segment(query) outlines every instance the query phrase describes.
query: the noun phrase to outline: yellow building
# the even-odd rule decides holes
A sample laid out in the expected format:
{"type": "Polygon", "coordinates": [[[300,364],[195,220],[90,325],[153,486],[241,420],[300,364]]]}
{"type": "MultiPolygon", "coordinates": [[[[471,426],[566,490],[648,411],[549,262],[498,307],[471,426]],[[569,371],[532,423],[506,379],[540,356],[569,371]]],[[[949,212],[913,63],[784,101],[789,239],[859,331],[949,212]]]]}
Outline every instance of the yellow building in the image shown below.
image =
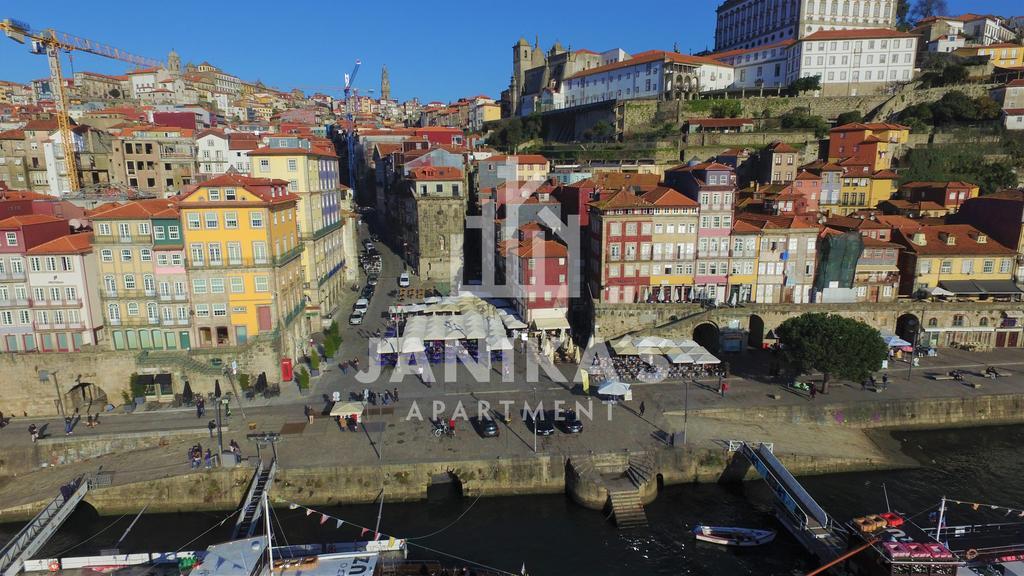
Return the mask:
{"type": "Polygon", "coordinates": [[[1012,68],[1024,66],[1024,46],[1008,43],[1001,43],[979,46],[965,46],[954,51],[955,55],[963,57],[970,57],[977,56],[988,57],[991,64],[996,67],[1007,68],[1012,68]]]}
{"type": "MultiPolygon", "coordinates": [[[[693,286],[695,266],[694,261],[697,241],[698,203],[669,187],[658,187],[642,195],[642,199],[654,206],[652,212],[659,215],[652,217],[650,285],[648,297],[677,301],[683,300],[686,296],[684,287],[693,286]]],[[[641,244],[641,259],[646,258],[647,247],[641,244]]]]}
{"type": "Polygon", "coordinates": [[[298,138],[276,138],[272,139],[288,146],[261,148],[250,152],[253,177],[277,179],[287,181],[289,192],[298,196],[297,215],[297,226],[304,249],[302,256],[304,294],[306,302],[307,331],[313,332],[320,329],[320,323],[324,315],[333,314],[340,303],[347,279],[353,280],[357,271],[353,263],[357,261],[355,221],[352,217],[351,194],[349,188],[339,183],[339,158],[331,151],[309,147],[309,143],[298,138]]]}
{"type": "Polygon", "coordinates": [[[880,203],[891,199],[897,190],[896,184],[898,176],[893,172],[887,169],[872,172],[869,166],[846,163],[841,163],[844,170],[840,183],[839,205],[835,207],[834,212],[839,215],[847,215],[865,209],[875,209],[880,203]]]}
{"type": "Polygon", "coordinates": [[[305,308],[302,290],[303,275],[301,261],[302,245],[298,232],[297,196],[288,192],[288,181],[246,177],[235,174],[225,174],[205,182],[192,191],[177,198],[183,232],[196,338],[195,347],[239,346],[258,335],[280,335],[283,350],[295,357],[299,355],[308,332],[304,329],[305,323],[297,321],[305,308]]]}
{"type": "Polygon", "coordinates": [[[747,222],[741,221],[736,221],[733,227],[731,240],[729,285],[730,296],[728,301],[734,303],[742,303],[756,301],[756,296],[758,257],[758,249],[760,242],[761,229],[747,222]]]}
{"type": "Polygon", "coordinates": [[[923,294],[952,295],[971,298],[996,297],[1021,294],[1012,281],[1016,250],[1000,244],[978,229],[966,224],[958,224],[899,229],[894,240],[904,247],[899,260],[901,279],[900,296],[923,294]]]}

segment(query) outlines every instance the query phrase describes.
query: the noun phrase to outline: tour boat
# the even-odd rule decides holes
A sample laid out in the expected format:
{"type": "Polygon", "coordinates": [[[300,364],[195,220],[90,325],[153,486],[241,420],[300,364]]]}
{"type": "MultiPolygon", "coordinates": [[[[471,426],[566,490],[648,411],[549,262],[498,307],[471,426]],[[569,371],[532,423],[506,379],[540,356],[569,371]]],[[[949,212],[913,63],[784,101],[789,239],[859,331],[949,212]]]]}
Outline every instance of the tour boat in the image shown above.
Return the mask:
{"type": "Polygon", "coordinates": [[[723,545],[745,547],[759,546],[772,542],[776,535],[776,531],[731,527],[718,527],[698,525],[693,531],[697,540],[723,545]]]}

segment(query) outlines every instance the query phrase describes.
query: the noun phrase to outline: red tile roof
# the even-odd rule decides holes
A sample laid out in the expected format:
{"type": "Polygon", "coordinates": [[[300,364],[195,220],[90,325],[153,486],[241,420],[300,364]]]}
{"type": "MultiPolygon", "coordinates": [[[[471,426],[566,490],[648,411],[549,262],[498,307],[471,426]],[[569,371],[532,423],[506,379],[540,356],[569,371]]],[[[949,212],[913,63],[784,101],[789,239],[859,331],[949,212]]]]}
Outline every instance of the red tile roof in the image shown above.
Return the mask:
{"type": "Polygon", "coordinates": [[[798,153],[798,150],[792,146],[784,142],[778,141],[771,143],[768,147],[772,152],[781,153],[798,153]]]}
{"type": "Polygon", "coordinates": [[[957,225],[944,225],[922,226],[913,230],[897,229],[896,239],[901,241],[907,251],[925,255],[950,255],[973,254],[996,255],[1014,255],[1016,251],[997,242],[972,226],[964,224],[957,225]],[[926,241],[925,245],[914,244],[913,239],[915,233],[923,233],[926,241]],[[953,235],[955,242],[951,245],[939,236],[947,234],[953,235]],[[986,238],[985,242],[977,242],[982,235],[986,238]]]}
{"type": "Polygon", "coordinates": [[[1024,108],[1017,108],[1013,109],[1004,109],[1003,111],[1006,115],[1011,116],[1015,116],[1024,115],[1024,108]]]}
{"type": "Polygon", "coordinates": [[[453,167],[420,167],[418,168],[413,168],[409,171],[408,178],[412,180],[440,181],[445,180],[461,180],[463,175],[461,170],[453,167]]]}
{"type": "Polygon", "coordinates": [[[305,155],[338,158],[335,154],[320,150],[315,149],[297,148],[273,148],[265,147],[252,150],[247,154],[250,156],[284,156],[305,155]]]}
{"type": "Polygon", "coordinates": [[[643,208],[654,206],[652,203],[638,196],[630,190],[624,189],[614,192],[609,196],[602,200],[591,202],[590,205],[602,211],[607,210],[644,207],[643,208]]]}
{"type": "Polygon", "coordinates": [[[539,240],[529,239],[521,242],[517,249],[517,255],[522,257],[561,258],[566,258],[569,254],[566,246],[554,240],[539,240]]]}
{"type": "Polygon", "coordinates": [[[26,252],[31,255],[38,254],[73,254],[86,253],[92,251],[92,233],[80,233],[60,237],[36,246],[26,252]]]}
{"type": "Polygon", "coordinates": [[[863,29],[835,30],[821,30],[804,37],[802,41],[838,40],[857,39],[894,38],[916,38],[917,35],[892,29],[882,28],[867,28],[863,29]]]}
{"type": "Polygon", "coordinates": [[[694,200],[669,187],[660,186],[651,191],[647,192],[642,195],[642,199],[649,202],[655,206],[664,207],[697,207],[698,203],[694,200]]]}
{"type": "Polygon", "coordinates": [[[712,58],[682,54],[673,52],[650,50],[636,54],[630,59],[620,62],[616,62],[580,71],[567,79],[574,79],[627,67],[635,66],[657,61],[667,61],[697,66],[702,65],[709,65],[721,67],[731,67],[730,65],[712,58]]]}
{"type": "Polygon", "coordinates": [[[1024,78],[1019,78],[1011,81],[1006,84],[1007,87],[1024,87],[1024,78]]]}
{"type": "Polygon", "coordinates": [[[178,211],[175,201],[168,199],[144,199],[120,204],[116,204],[100,207],[89,214],[91,219],[126,219],[133,220],[153,218],[178,218],[178,211]]]}
{"type": "Polygon", "coordinates": [[[197,190],[218,187],[240,187],[257,196],[265,202],[274,204],[288,202],[294,202],[298,200],[299,196],[287,192],[288,181],[275,179],[249,177],[234,173],[226,173],[200,184],[190,191],[182,194],[174,199],[180,200],[187,198],[197,190]],[[285,190],[285,194],[272,195],[270,188],[275,187],[285,190]]]}
{"type": "Polygon", "coordinates": [[[520,165],[543,164],[546,164],[550,161],[542,155],[530,154],[524,154],[522,155],[501,155],[493,156],[478,162],[491,163],[495,163],[508,161],[516,163],[520,165]]]}
{"type": "Polygon", "coordinates": [[[65,221],[63,219],[48,215],[42,214],[27,214],[23,215],[13,216],[0,220],[0,228],[16,228],[24,226],[45,223],[58,222],[65,221]]]}

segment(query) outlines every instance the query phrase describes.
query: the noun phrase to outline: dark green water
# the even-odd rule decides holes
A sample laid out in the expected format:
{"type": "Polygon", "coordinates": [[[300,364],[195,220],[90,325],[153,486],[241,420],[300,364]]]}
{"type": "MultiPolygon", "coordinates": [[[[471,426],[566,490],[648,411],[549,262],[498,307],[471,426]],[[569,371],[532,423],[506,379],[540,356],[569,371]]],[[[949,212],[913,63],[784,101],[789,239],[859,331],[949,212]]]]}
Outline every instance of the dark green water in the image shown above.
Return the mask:
{"type": "MultiPolygon", "coordinates": [[[[672,574],[787,575],[803,573],[814,566],[794,540],[779,527],[769,512],[769,494],[762,482],[731,486],[695,485],[668,487],[648,509],[650,529],[634,532],[620,532],[598,512],[582,509],[562,495],[480,499],[459,522],[436,536],[412,542],[518,574],[524,561],[531,574],[587,575],[596,574],[672,574]],[[767,547],[738,551],[695,542],[690,532],[695,523],[780,528],[779,539],[767,547]]],[[[906,451],[925,464],[921,469],[897,472],[842,474],[802,479],[809,492],[838,520],[886,510],[882,486],[885,482],[893,508],[913,514],[936,504],[941,496],[1024,508],[1024,426],[929,432],[896,432],[906,451]]],[[[180,548],[195,549],[226,538],[231,526],[215,529],[191,544],[186,543],[224,518],[218,513],[144,515],[121,546],[124,551],[168,551],[180,548]]],[[[132,519],[97,517],[80,508],[42,554],[87,555],[116,543],[132,519]],[[91,536],[91,540],[67,550],[91,536]]],[[[474,502],[468,499],[408,504],[385,504],[382,531],[409,538],[426,535],[453,522],[474,502]]],[[[279,509],[275,514],[290,544],[358,539],[360,530],[348,526],[336,531],[333,521],[321,526],[317,515],[307,516],[300,510],[279,509]]],[[[374,526],[377,506],[350,506],[324,511],[361,525],[374,526]]],[[[1003,516],[986,516],[963,507],[952,509],[950,521],[1006,520],[1003,516]]],[[[414,558],[445,558],[434,552],[413,546],[409,555],[414,558]]],[[[19,526],[0,526],[0,541],[9,537],[19,526]]]]}

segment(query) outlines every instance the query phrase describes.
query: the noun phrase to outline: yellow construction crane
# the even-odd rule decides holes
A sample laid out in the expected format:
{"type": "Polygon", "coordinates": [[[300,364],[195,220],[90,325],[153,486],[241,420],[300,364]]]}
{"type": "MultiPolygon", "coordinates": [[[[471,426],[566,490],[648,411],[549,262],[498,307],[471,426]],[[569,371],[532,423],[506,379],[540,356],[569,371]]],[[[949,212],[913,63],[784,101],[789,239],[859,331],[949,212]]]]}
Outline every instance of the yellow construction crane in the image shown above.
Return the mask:
{"type": "Polygon", "coordinates": [[[31,42],[31,51],[36,54],[46,54],[49,62],[51,90],[54,96],[59,130],[61,137],[68,182],[69,191],[78,191],[80,187],[77,162],[68,110],[68,99],[63,80],[60,58],[61,52],[81,51],[133,64],[138,67],[149,67],[163,65],[160,61],[138,56],[104,44],[51,29],[33,30],[27,23],[12,19],[5,19],[0,22],[0,28],[6,36],[20,43],[31,42]]]}

